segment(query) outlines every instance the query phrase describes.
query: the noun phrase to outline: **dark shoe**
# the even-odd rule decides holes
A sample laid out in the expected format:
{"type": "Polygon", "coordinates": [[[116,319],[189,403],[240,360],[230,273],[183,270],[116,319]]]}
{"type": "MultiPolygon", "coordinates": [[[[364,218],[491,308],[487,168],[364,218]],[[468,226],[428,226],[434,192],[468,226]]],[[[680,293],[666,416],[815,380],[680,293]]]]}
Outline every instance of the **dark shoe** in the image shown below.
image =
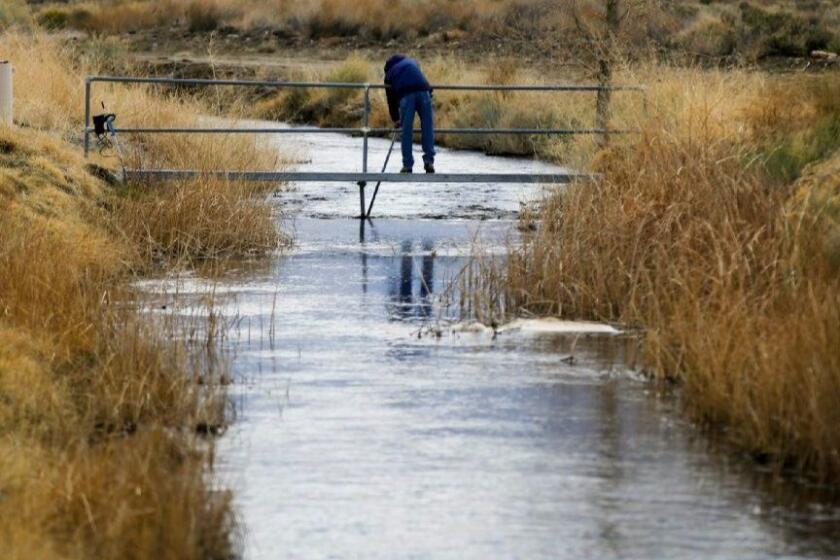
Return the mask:
{"type": "Polygon", "coordinates": [[[435,173],[435,169],[433,164],[426,163],[424,166],[425,172],[428,174],[433,174],[435,173]]]}
{"type": "Polygon", "coordinates": [[[408,167],[403,167],[400,171],[401,174],[410,174],[414,171],[411,170],[413,169],[408,167]]]}

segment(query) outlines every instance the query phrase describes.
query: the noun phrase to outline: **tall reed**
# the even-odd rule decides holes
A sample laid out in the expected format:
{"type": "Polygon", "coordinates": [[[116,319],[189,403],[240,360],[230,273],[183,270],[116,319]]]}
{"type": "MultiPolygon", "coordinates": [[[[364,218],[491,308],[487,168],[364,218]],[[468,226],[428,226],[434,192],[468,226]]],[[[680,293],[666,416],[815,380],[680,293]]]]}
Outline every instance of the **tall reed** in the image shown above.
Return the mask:
{"type": "Polygon", "coordinates": [[[621,322],[643,328],[645,362],[651,375],[682,382],[689,412],[709,425],[723,428],[727,438],[778,467],[791,467],[820,479],[836,481],[840,476],[840,434],[834,429],[840,417],[834,403],[840,392],[840,297],[840,285],[825,246],[825,214],[837,215],[837,199],[809,197],[815,204],[800,204],[802,190],[778,177],[777,154],[786,150],[799,162],[788,171],[808,176],[804,163],[840,146],[840,137],[822,138],[819,128],[840,115],[840,107],[823,99],[824,80],[840,88],[837,75],[798,79],[798,87],[779,97],[777,79],[756,74],[658,69],[659,80],[652,82],[650,118],[639,119],[642,133],[631,145],[617,145],[601,153],[594,164],[603,180],[558,190],[543,202],[537,232],[525,234],[522,245],[511,252],[503,268],[487,266],[473,277],[475,289],[496,304],[483,306],[497,315],[532,313],[621,322]]]}

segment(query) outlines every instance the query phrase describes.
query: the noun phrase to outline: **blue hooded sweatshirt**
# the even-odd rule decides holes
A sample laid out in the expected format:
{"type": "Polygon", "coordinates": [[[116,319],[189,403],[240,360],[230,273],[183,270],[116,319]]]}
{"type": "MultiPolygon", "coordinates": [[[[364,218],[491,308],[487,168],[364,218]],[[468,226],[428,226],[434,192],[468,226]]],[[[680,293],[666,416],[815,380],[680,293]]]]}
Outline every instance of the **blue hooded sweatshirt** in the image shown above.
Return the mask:
{"type": "Polygon", "coordinates": [[[430,91],[431,87],[416,61],[403,55],[393,55],[386,61],[384,69],[385,73],[384,83],[389,86],[386,90],[390,115],[394,122],[399,121],[399,103],[402,97],[408,94],[423,91],[430,91]]]}

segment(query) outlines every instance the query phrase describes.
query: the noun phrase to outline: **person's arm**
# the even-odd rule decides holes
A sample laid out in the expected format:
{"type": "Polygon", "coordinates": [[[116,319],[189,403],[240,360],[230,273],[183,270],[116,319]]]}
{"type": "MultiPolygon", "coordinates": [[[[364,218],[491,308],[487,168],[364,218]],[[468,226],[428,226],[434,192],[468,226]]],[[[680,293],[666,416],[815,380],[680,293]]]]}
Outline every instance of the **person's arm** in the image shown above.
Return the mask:
{"type": "Polygon", "coordinates": [[[399,116],[399,101],[398,97],[396,93],[387,81],[385,83],[387,87],[386,90],[386,94],[390,116],[393,123],[398,123],[400,119],[399,116]]]}

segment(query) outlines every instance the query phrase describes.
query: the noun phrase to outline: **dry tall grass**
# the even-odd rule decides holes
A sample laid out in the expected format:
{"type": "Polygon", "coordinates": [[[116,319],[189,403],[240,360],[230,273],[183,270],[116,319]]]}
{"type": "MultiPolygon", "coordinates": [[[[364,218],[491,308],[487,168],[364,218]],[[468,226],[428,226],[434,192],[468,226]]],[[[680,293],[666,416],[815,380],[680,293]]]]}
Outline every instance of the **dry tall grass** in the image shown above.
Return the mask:
{"type": "Polygon", "coordinates": [[[725,428],[725,436],[762,459],[827,480],[840,480],[840,413],[835,403],[840,395],[840,285],[829,253],[832,246],[827,236],[838,210],[837,197],[795,188],[790,181],[803,173],[804,164],[840,147],[840,105],[834,93],[840,88],[838,76],[772,78],[756,74],[659,69],[651,91],[651,119],[641,119],[643,133],[637,142],[602,152],[596,165],[604,180],[557,192],[544,203],[537,232],[527,236],[522,247],[512,251],[503,269],[491,266],[474,278],[474,289],[485,294],[483,313],[536,313],[621,322],[643,328],[645,362],[653,376],[682,381],[688,409],[707,424],[725,428]]]}
{"type": "MultiPolygon", "coordinates": [[[[279,242],[270,206],[265,201],[266,192],[250,186],[221,181],[195,181],[188,183],[159,188],[129,187],[114,203],[119,209],[118,225],[147,255],[194,258],[214,257],[233,252],[264,252],[277,246],[279,242]]],[[[83,117],[83,75],[96,72],[93,68],[68,66],[77,52],[42,35],[7,33],[3,38],[0,55],[14,61],[28,61],[16,66],[16,87],[21,93],[16,101],[16,120],[23,125],[52,132],[70,140],[78,139],[83,117]]],[[[123,164],[130,168],[250,169],[275,169],[282,163],[269,146],[253,136],[239,135],[144,135],[121,138],[123,164]]],[[[129,124],[142,127],[185,127],[208,126],[206,115],[216,112],[235,117],[246,111],[243,102],[228,91],[208,91],[202,96],[183,96],[170,90],[153,87],[95,84],[92,107],[96,110],[102,102],[108,111],[118,114],[117,126],[129,124]]],[[[103,165],[118,168],[116,152],[112,150],[109,158],[98,161],[103,165]]]]}
{"type": "Polygon", "coordinates": [[[134,244],[143,249],[145,261],[173,260],[178,261],[224,257],[229,255],[262,254],[275,249],[282,240],[275,228],[272,208],[264,202],[264,186],[212,179],[203,179],[198,181],[179,181],[157,187],[154,192],[134,192],[120,200],[117,211],[117,220],[123,230],[127,232],[134,244]]]}
{"type": "MultiPolygon", "coordinates": [[[[72,53],[37,35],[0,34],[0,58],[9,58],[16,64],[17,127],[0,127],[0,474],[0,555],[4,558],[232,558],[236,551],[236,530],[228,493],[215,489],[211,473],[212,447],[198,435],[224,422],[223,393],[203,360],[193,354],[215,351],[211,338],[199,349],[173,323],[153,321],[133,310],[125,283],[132,271],[145,268],[154,257],[202,258],[269,250],[277,244],[277,235],[265,194],[234,184],[204,182],[167,189],[115,186],[101,179],[96,165],[113,165],[115,161],[96,156],[84,161],[79,143],[83,76],[90,69],[74,64],[72,53]]],[[[253,143],[215,137],[210,139],[142,139],[125,147],[136,163],[250,166],[273,165],[275,160],[253,143]]],[[[110,109],[136,122],[194,124],[205,109],[201,102],[147,88],[102,88],[110,109]]]]}
{"type": "Polygon", "coordinates": [[[69,148],[47,133],[6,129],[0,130],[0,231],[0,432],[0,533],[4,558],[228,558],[234,547],[229,496],[213,490],[205,481],[208,456],[195,441],[194,429],[215,412],[206,384],[201,394],[186,346],[172,341],[172,334],[111,303],[119,300],[120,282],[137,252],[114,232],[108,212],[101,207],[109,199],[108,186],[89,174],[76,148],[69,148]]]}

